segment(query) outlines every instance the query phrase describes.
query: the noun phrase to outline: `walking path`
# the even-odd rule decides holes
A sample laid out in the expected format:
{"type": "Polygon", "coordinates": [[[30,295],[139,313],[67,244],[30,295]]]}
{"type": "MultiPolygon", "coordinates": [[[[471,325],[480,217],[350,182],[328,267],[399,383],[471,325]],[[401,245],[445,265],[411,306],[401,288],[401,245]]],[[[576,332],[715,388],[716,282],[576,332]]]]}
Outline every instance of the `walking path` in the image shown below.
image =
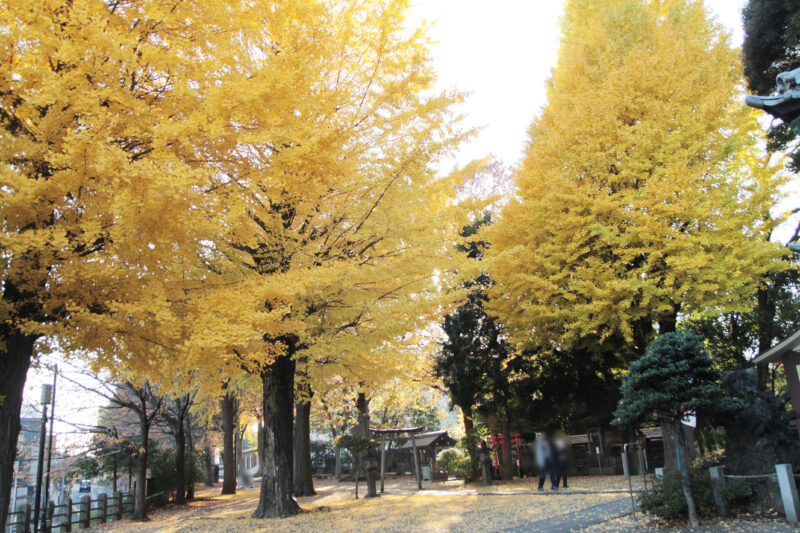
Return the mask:
{"type": "Polygon", "coordinates": [[[629,498],[621,497],[608,502],[595,505],[578,510],[561,514],[551,518],[529,522],[523,525],[502,530],[502,533],[525,533],[534,531],[540,533],[558,533],[576,531],[612,520],[631,515],[631,502],[629,498]]]}
{"type": "MultiPolygon", "coordinates": [[[[299,498],[303,513],[286,519],[259,520],[250,518],[257,501],[258,489],[244,490],[233,496],[219,496],[217,488],[199,492],[201,498],[185,507],[172,506],[151,512],[151,522],[141,523],[126,521],[108,524],[103,530],[124,533],[230,533],[249,532],[270,533],[315,533],[326,531],[341,533],[463,533],[480,532],[513,533],[533,532],[554,533],[580,531],[595,533],[654,531],[661,533],[683,533],[682,527],[672,529],[663,527],[636,512],[636,521],[631,518],[631,500],[619,479],[608,478],[604,480],[576,479],[576,487],[566,490],[538,492],[535,484],[528,482],[505,483],[486,487],[465,486],[454,483],[435,483],[418,492],[413,481],[400,479],[386,484],[386,493],[382,498],[365,499],[353,500],[353,485],[344,483],[318,484],[318,496],[299,498]]],[[[719,533],[735,531],[760,532],[798,532],[781,520],[733,520],[706,525],[697,531],[719,533]]]]}

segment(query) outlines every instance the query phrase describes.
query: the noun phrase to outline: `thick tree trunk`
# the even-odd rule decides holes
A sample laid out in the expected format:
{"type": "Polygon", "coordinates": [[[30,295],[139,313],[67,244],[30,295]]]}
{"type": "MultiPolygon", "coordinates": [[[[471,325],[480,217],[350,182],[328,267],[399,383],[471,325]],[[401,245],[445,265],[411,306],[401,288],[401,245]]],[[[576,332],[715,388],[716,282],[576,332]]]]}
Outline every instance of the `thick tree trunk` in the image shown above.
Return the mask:
{"type": "Polygon", "coordinates": [[[136,473],[136,492],[134,500],[134,509],[131,519],[141,521],[147,520],[147,503],[146,499],[147,495],[146,487],[147,479],[147,457],[149,446],[149,434],[150,424],[148,420],[146,411],[141,411],[138,413],[140,421],[140,449],[137,456],[136,473]]]}
{"type": "Polygon", "coordinates": [[[675,332],[677,329],[678,314],[680,309],[680,305],[672,304],[673,310],[659,317],[658,325],[659,335],[662,335],[666,333],[675,332]]]}
{"type": "Polygon", "coordinates": [[[261,373],[263,413],[265,423],[264,432],[264,465],[258,506],[253,515],[254,518],[269,518],[290,516],[298,513],[299,507],[293,496],[293,417],[295,364],[290,352],[264,368],[261,373]]]}
{"type": "Polygon", "coordinates": [[[512,480],[514,468],[513,467],[511,451],[511,435],[510,424],[508,414],[508,410],[506,409],[502,425],[503,433],[504,445],[502,449],[502,478],[505,480],[512,480]]]}
{"type": "Polygon", "coordinates": [[[257,429],[257,443],[258,465],[258,475],[263,477],[264,453],[264,426],[263,421],[259,421],[257,429]]]}
{"type": "Polygon", "coordinates": [[[0,401],[0,531],[4,531],[9,509],[14,467],[18,437],[20,430],[20,413],[24,386],[33,351],[36,336],[22,335],[17,332],[6,333],[1,340],[5,342],[4,350],[0,350],[0,393],[4,397],[0,401]]]}
{"type": "Polygon", "coordinates": [[[183,420],[179,418],[175,428],[176,432],[175,436],[176,446],[175,464],[176,472],[176,482],[175,503],[178,505],[186,505],[186,499],[185,495],[186,491],[185,455],[186,445],[186,441],[185,430],[183,420]]]}
{"type": "Polygon", "coordinates": [[[223,396],[221,404],[223,432],[223,462],[224,474],[221,494],[236,494],[236,468],[234,450],[234,433],[235,399],[229,391],[223,396]]]}
{"type": "Polygon", "coordinates": [[[237,483],[243,487],[252,488],[252,480],[248,472],[244,461],[243,448],[245,427],[241,427],[237,420],[236,426],[239,428],[236,432],[235,445],[235,452],[237,472],[237,483]]]}
{"type": "Polygon", "coordinates": [[[206,487],[212,487],[214,484],[213,476],[214,472],[211,447],[207,435],[204,437],[203,452],[203,460],[205,468],[206,475],[205,484],[206,487]]]}
{"type": "MultiPolygon", "coordinates": [[[[376,459],[374,447],[370,446],[367,451],[360,454],[359,461],[362,469],[366,469],[367,495],[368,498],[377,497],[377,472],[375,468],[376,459]]],[[[366,397],[365,393],[359,392],[356,406],[359,413],[360,435],[367,439],[371,439],[369,405],[369,401],[366,397]]]]}
{"type": "Polygon", "coordinates": [[[186,494],[186,500],[193,500],[195,496],[194,492],[196,479],[195,478],[195,453],[193,436],[191,424],[191,419],[188,415],[185,422],[186,426],[186,444],[188,451],[188,469],[186,477],[187,481],[186,494]]]}
{"type": "Polygon", "coordinates": [[[309,396],[308,400],[302,397],[296,404],[295,411],[295,452],[294,492],[295,496],[311,496],[316,494],[313,483],[313,469],[311,460],[310,445],[310,412],[311,408],[310,397],[310,388],[307,384],[303,386],[309,396]]]}
{"type": "Polygon", "coordinates": [[[118,472],[118,454],[116,451],[113,456],[113,479],[112,492],[117,492],[118,472]]]}
{"type": "Polygon", "coordinates": [[[465,431],[465,439],[467,452],[469,459],[469,467],[465,477],[465,481],[473,481],[479,478],[480,470],[480,458],[477,446],[478,446],[474,428],[472,406],[461,407],[464,427],[465,431]]]}
{"type": "MultiPolygon", "coordinates": [[[[771,279],[767,278],[764,282],[770,285],[759,287],[757,291],[757,321],[758,343],[758,353],[761,354],[771,349],[774,338],[775,318],[776,311],[774,298],[770,296],[770,287],[775,282],[771,279]]],[[[759,390],[766,390],[767,386],[769,368],[769,364],[759,364],[757,367],[757,380],[759,390]]]]}
{"type": "Polygon", "coordinates": [[[334,475],[336,480],[341,482],[342,474],[341,447],[335,447],[335,452],[334,475]]]}

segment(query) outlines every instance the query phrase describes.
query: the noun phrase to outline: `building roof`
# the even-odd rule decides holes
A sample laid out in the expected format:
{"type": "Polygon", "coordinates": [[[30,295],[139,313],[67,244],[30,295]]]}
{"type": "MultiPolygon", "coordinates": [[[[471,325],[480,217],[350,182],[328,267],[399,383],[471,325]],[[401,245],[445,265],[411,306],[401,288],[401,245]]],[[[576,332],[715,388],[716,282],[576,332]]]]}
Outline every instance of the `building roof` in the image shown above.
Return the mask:
{"type": "Polygon", "coordinates": [[[779,362],[784,355],[792,351],[800,352],[800,329],[797,332],[767,351],[757,356],[752,362],[756,364],[760,363],[779,362]]]}
{"type": "MultiPolygon", "coordinates": [[[[432,432],[417,434],[414,439],[417,447],[427,447],[432,445],[439,446],[452,446],[457,442],[448,435],[446,430],[441,430],[432,432]]],[[[410,438],[398,449],[411,449],[413,446],[412,440],[410,438]]]]}

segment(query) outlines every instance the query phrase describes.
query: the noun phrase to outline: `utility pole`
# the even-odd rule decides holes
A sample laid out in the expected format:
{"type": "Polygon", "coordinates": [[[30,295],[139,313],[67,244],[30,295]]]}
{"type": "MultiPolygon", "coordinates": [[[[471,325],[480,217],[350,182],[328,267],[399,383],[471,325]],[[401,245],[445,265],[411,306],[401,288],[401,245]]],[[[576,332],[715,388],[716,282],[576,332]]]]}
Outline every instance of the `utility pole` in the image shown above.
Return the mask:
{"type": "Polygon", "coordinates": [[[44,497],[45,513],[49,497],[50,480],[53,438],[54,409],[56,390],[56,381],[58,373],[57,366],[54,366],[54,373],[52,391],[50,422],[50,427],[48,447],[46,478],[44,489],[44,497]]]}
{"type": "Polygon", "coordinates": [[[41,494],[43,470],[44,448],[46,434],[47,412],[47,404],[50,403],[52,395],[52,385],[46,384],[42,384],[41,397],[40,402],[43,408],[39,443],[39,448],[37,468],[36,491],[34,513],[34,533],[39,533],[39,524],[41,505],[41,494]]]}

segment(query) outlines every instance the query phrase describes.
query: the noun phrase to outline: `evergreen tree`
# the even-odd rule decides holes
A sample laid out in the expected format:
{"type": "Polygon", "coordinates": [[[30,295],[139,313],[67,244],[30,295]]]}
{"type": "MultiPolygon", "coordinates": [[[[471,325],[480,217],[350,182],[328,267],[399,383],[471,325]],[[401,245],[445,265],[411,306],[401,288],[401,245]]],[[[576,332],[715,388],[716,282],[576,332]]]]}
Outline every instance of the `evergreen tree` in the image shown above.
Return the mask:
{"type": "Polygon", "coordinates": [[[614,413],[618,424],[635,425],[653,418],[654,414],[664,422],[678,426],[678,439],[683,489],[692,526],[698,525],[696,508],[691,490],[689,471],[689,455],[684,431],[680,429],[681,421],[688,413],[695,413],[698,417],[718,407],[722,394],[719,382],[721,375],[713,367],[713,362],[705,349],[702,337],[692,333],[674,332],[659,336],[648,346],[644,356],[630,364],[629,371],[621,388],[621,397],[618,408],[614,413]]]}
{"type": "MultiPolygon", "coordinates": [[[[491,284],[491,280],[484,272],[465,285],[470,290],[464,303],[452,313],[445,317],[442,327],[447,337],[435,361],[435,370],[437,377],[441,378],[450,395],[453,403],[461,409],[466,433],[466,447],[471,462],[467,477],[471,479],[477,478],[480,466],[473,420],[476,409],[486,412],[501,412],[508,426],[509,385],[505,363],[511,352],[502,337],[502,326],[486,313],[485,304],[488,300],[485,289],[491,284]]],[[[480,261],[487,246],[487,242],[473,239],[461,245],[459,249],[472,259],[480,261]]],[[[491,215],[487,213],[462,230],[461,236],[467,239],[474,236],[482,226],[491,223],[491,215]]]]}

